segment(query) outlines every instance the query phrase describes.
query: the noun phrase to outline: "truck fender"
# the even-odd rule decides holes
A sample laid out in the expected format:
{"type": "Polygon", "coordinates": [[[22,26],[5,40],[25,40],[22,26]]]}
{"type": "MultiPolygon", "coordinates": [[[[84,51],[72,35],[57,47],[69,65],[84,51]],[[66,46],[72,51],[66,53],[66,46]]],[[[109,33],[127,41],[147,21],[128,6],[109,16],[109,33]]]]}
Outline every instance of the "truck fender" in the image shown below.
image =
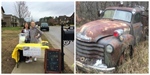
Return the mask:
{"type": "Polygon", "coordinates": [[[128,34],[124,34],[122,35],[124,39],[122,40],[124,41],[121,41],[117,38],[113,36],[109,36],[109,37],[102,38],[98,41],[96,41],[100,44],[104,45],[105,47],[109,44],[113,46],[114,50],[112,53],[107,53],[105,49],[104,58],[104,62],[107,66],[112,67],[116,66],[119,59],[124,49],[130,45],[133,46],[134,41],[133,37],[134,38],[132,35],[128,34]]]}

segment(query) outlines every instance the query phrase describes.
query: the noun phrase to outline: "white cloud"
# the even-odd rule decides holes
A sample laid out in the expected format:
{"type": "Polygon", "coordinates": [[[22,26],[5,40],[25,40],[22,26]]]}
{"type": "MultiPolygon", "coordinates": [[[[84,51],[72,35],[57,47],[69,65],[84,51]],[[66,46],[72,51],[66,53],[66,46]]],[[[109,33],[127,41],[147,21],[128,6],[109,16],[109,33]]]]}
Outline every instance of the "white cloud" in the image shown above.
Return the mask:
{"type": "MultiPolygon", "coordinates": [[[[35,21],[39,20],[39,18],[47,16],[56,16],[65,15],[70,16],[74,11],[74,4],[73,0],[72,2],[58,2],[54,1],[56,2],[27,2],[27,5],[29,9],[30,12],[31,10],[31,14],[34,20],[37,20],[35,21]]],[[[14,3],[16,2],[2,2],[2,5],[6,13],[13,14],[15,14],[14,3]]]]}

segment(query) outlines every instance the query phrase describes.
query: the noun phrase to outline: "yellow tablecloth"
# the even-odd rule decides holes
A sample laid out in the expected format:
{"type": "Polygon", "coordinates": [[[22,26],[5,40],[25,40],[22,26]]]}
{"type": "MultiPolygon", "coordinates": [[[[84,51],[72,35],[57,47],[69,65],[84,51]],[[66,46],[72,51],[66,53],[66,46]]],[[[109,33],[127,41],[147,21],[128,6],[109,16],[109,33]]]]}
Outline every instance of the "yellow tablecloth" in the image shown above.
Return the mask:
{"type": "Polygon", "coordinates": [[[40,43],[21,43],[23,44],[18,44],[14,49],[12,53],[12,58],[15,59],[16,62],[18,62],[20,58],[20,54],[19,54],[18,50],[23,50],[24,45],[25,46],[32,47],[41,47],[41,50],[49,49],[49,47],[47,46],[42,46],[42,44],[40,43]],[[18,56],[18,57],[17,58],[17,56],[18,56]]]}

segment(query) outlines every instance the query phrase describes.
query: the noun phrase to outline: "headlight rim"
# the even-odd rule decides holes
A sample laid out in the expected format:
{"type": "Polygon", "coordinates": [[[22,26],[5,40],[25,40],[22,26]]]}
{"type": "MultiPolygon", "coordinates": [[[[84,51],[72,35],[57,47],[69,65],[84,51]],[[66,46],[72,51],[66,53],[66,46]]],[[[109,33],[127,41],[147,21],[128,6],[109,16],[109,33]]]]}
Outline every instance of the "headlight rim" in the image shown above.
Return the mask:
{"type": "Polygon", "coordinates": [[[107,44],[105,47],[106,52],[108,53],[113,53],[114,49],[114,48],[111,44],[107,44]],[[111,46],[112,47],[112,51],[110,52],[107,50],[107,46],[111,46]]]}
{"type": "Polygon", "coordinates": [[[118,38],[121,42],[125,40],[124,39],[123,35],[119,36],[118,38]]]}

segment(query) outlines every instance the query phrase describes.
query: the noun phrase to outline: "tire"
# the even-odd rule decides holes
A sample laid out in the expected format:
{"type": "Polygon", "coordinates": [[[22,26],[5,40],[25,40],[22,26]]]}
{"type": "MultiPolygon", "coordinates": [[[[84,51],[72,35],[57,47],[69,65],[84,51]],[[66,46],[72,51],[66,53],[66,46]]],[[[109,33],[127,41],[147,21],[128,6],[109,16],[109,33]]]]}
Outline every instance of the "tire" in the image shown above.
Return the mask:
{"type": "Polygon", "coordinates": [[[129,59],[129,58],[132,59],[134,50],[133,51],[133,46],[129,45],[122,53],[118,61],[117,66],[120,66],[121,65],[129,59]]]}
{"type": "Polygon", "coordinates": [[[46,30],[49,31],[49,29],[46,30]]]}
{"type": "Polygon", "coordinates": [[[41,27],[40,30],[42,31],[41,27]]]}

